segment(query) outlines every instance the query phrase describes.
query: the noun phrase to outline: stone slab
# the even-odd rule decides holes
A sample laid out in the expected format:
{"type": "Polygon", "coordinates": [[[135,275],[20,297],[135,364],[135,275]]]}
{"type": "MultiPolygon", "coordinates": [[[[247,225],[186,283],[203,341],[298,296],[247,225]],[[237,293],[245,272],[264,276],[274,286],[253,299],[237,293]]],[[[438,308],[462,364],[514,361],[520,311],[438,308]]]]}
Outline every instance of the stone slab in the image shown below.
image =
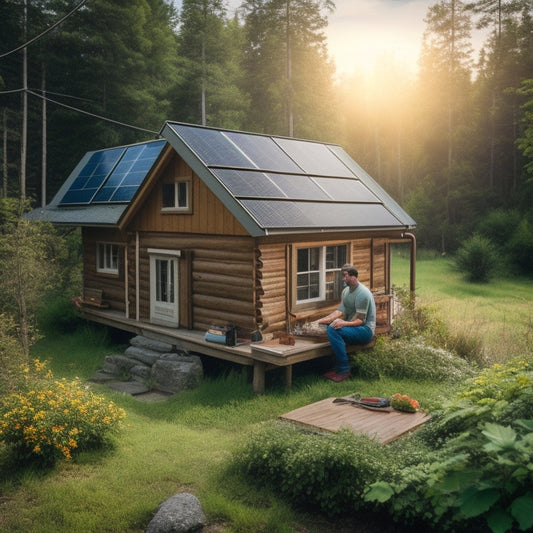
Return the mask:
{"type": "Polygon", "coordinates": [[[110,388],[119,392],[130,394],[135,396],[141,394],[149,392],[150,390],[147,386],[139,382],[135,381],[129,381],[121,382],[117,381],[107,384],[110,388]]]}

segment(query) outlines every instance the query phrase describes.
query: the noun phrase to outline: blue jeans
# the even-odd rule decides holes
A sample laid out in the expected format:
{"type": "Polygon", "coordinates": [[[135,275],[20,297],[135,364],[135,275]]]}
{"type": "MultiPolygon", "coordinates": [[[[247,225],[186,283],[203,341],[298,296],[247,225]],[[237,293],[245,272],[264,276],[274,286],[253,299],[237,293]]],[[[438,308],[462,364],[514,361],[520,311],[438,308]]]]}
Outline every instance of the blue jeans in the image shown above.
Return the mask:
{"type": "Polygon", "coordinates": [[[346,350],[346,345],[362,344],[366,344],[372,340],[373,336],[372,330],[367,326],[349,326],[336,329],[330,325],[327,327],[327,334],[336,358],[336,369],[337,373],[345,373],[350,371],[349,359],[346,350]]]}

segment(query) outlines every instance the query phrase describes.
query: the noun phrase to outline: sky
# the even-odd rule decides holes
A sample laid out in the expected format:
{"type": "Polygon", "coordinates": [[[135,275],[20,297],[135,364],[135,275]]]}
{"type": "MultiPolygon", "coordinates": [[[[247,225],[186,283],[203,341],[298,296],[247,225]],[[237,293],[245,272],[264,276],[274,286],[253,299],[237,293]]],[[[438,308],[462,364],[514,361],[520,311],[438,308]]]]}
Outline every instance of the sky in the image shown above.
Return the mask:
{"type": "Polygon", "coordinates": [[[437,2],[434,0],[336,0],[336,10],[329,18],[329,24],[327,30],[329,53],[335,62],[338,76],[360,73],[370,74],[378,58],[384,55],[401,65],[411,72],[415,72],[422,42],[422,37],[425,26],[424,20],[429,6],[437,2]]]}
{"type": "MultiPolygon", "coordinates": [[[[416,73],[418,60],[421,49],[423,32],[426,26],[424,20],[430,6],[436,4],[438,0],[333,0],[336,6],[334,13],[328,16],[328,26],[326,30],[329,54],[336,64],[338,77],[360,74],[367,75],[371,74],[378,58],[386,56],[400,66],[405,67],[408,73],[416,73]]],[[[243,0],[227,0],[228,14],[232,15],[243,0]]],[[[176,7],[180,8],[181,0],[174,0],[176,7]]]]}

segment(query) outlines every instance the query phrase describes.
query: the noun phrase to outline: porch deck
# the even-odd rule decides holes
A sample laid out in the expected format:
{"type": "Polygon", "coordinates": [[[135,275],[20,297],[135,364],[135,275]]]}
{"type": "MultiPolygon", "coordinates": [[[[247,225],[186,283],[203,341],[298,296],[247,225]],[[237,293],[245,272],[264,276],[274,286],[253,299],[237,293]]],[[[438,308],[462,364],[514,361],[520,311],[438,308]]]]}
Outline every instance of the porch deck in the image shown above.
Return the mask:
{"type": "MultiPolygon", "coordinates": [[[[139,335],[142,335],[171,344],[176,344],[189,351],[248,366],[253,366],[253,389],[255,393],[263,393],[265,389],[265,374],[268,370],[279,367],[285,367],[285,383],[288,388],[292,383],[292,365],[298,363],[326,356],[333,354],[329,342],[319,338],[297,337],[294,345],[282,345],[277,339],[258,343],[251,343],[241,344],[233,347],[206,341],[204,337],[205,331],[166,327],[128,318],[119,312],[107,309],[102,309],[82,307],[82,315],[89,320],[139,335]]],[[[353,351],[371,347],[373,342],[367,345],[350,347],[353,351]]]]}

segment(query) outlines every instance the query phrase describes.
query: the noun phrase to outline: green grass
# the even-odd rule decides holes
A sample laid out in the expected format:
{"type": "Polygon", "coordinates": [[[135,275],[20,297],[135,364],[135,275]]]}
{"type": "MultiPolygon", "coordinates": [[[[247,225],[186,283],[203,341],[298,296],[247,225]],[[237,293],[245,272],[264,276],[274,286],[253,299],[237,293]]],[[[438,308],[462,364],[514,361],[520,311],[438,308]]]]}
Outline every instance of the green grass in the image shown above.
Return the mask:
{"type": "MultiPolygon", "coordinates": [[[[295,366],[293,388],[286,392],[280,385],[282,372],[267,372],[267,394],[253,395],[248,369],[238,369],[218,377],[211,375],[195,390],[176,395],[163,402],[147,403],[113,391],[102,385],[89,385],[127,411],[126,425],[112,450],[80,454],[70,463],[62,462],[51,471],[18,470],[14,472],[6,468],[0,470],[0,530],[12,532],[93,532],[140,533],[144,530],[158,504],[177,492],[190,491],[199,497],[214,532],[293,532],[340,533],[355,531],[362,518],[333,521],[295,509],[272,493],[257,487],[251,487],[227,468],[229,460],[254,427],[298,407],[329,397],[360,393],[366,395],[387,396],[399,391],[418,399],[424,407],[430,407],[438,398],[451,394],[450,385],[396,379],[389,377],[373,380],[353,379],[338,385],[324,380],[312,363],[295,366]]],[[[462,281],[458,274],[449,269],[446,260],[418,261],[418,295],[423,302],[440,307],[443,315],[456,327],[467,327],[484,332],[490,351],[505,345],[508,353],[531,348],[531,303],[533,296],[530,280],[498,280],[488,285],[474,286],[462,281]]],[[[122,351],[125,346],[114,346],[107,337],[84,330],[60,336],[47,336],[32,349],[32,356],[48,360],[55,376],[86,379],[102,365],[105,355],[122,351]]],[[[404,284],[408,279],[408,261],[394,257],[392,273],[397,284],[404,284]]]]}
{"type": "MultiPolygon", "coordinates": [[[[529,278],[497,278],[489,283],[472,283],[465,281],[461,274],[453,269],[449,260],[439,257],[434,259],[417,261],[416,291],[418,303],[436,308],[439,316],[449,324],[452,329],[467,335],[482,337],[488,362],[503,362],[514,356],[520,356],[533,351],[533,280],[529,278]]],[[[408,286],[409,278],[409,260],[399,255],[394,255],[392,262],[392,279],[395,284],[408,286]]]]}

